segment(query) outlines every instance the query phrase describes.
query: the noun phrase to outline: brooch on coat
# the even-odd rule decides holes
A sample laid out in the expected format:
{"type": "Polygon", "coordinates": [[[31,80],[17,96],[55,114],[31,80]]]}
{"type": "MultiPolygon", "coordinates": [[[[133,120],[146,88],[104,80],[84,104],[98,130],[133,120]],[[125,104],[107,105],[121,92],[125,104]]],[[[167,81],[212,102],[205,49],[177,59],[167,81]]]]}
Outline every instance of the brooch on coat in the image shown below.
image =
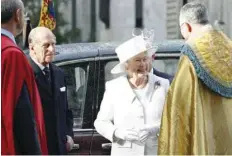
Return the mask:
{"type": "Polygon", "coordinates": [[[155,84],[154,88],[155,86],[155,90],[159,87],[161,86],[160,81],[156,81],[155,84]]]}
{"type": "MultiPolygon", "coordinates": [[[[153,94],[161,85],[160,81],[156,81],[154,85],[154,91],[153,89],[152,94],[153,96],[153,94]]],[[[151,96],[149,101],[151,102],[152,98],[153,97],[151,96]]]]}

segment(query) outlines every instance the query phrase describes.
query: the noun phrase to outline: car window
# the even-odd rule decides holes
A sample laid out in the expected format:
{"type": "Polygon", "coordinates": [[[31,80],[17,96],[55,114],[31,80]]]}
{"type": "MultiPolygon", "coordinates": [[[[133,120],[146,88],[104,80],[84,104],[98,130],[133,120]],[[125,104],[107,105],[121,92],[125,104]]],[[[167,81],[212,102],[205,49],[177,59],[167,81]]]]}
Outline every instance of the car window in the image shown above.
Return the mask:
{"type": "MultiPolygon", "coordinates": [[[[178,63],[179,60],[176,58],[165,58],[161,59],[157,58],[154,62],[153,60],[153,67],[159,71],[167,73],[171,75],[174,75],[176,71],[178,63]]],[[[110,72],[113,67],[118,63],[120,62],[115,60],[114,61],[110,61],[105,64],[105,82],[113,79],[118,77],[124,74],[113,74],[110,72]]]]}
{"type": "Polygon", "coordinates": [[[105,82],[111,80],[120,76],[124,74],[113,74],[111,73],[111,69],[114,69],[112,68],[120,62],[118,61],[114,60],[116,61],[111,61],[106,63],[105,68],[104,72],[105,70],[105,82]]]}
{"type": "Polygon", "coordinates": [[[174,76],[176,72],[178,64],[179,59],[175,58],[167,58],[165,59],[155,59],[152,63],[154,68],[159,71],[169,74],[174,76]]]}
{"type": "Polygon", "coordinates": [[[67,94],[69,109],[71,109],[73,114],[74,128],[82,128],[83,124],[83,117],[85,106],[86,93],[87,83],[87,68],[73,65],[71,66],[66,66],[60,67],[64,70],[66,78],[67,90],[67,94]]]}

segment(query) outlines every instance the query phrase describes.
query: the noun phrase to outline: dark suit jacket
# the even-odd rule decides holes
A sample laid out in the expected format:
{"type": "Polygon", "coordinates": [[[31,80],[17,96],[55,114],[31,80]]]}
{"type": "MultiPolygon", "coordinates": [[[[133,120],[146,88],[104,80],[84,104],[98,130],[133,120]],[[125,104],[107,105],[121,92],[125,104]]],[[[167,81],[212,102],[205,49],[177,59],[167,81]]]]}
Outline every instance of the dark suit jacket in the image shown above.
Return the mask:
{"type": "Polygon", "coordinates": [[[174,76],[172,76],[170,75],[159,71],[154,68],[153,69],[153,74],[157,75],[158,76],[169,80],[170,83],[170,85],[172,81],[174,76]]]}
{"type": "Polygon", "coordinates": [[[72,112],[68,109],[67,94],[67,88],[63,91],[59,90],[63,87],[66,87],[65,78],[63,71],[58,67],[53,64],[49,64],[49,68],[51,73],[51,86],[46,79],[44,74],[37,64],[30,58],[29,57],[29,61],[31,65],[35,75],[36,81],[39,91],[42,103],[46,130],[48,146],[48,150],[49,154],[56,154],[54,155],[60,154],[64,155],[67,154],[65,143],[66,143],[66,135],[73,137],[73,133],[72,131],[73,125],[73,121],[72,112]]]}
{"type": "Polygon", "coordinates": [[[22,87],[21,92],[16,105],[15,107],[14,116],[14,131],[14,136],[15,136],[14,140],[16,152],[17,155],[42,155],[39,142],[38,138],[38,134],[37,134],[35,125],[36,123],[34,118],[33,105],[31,104],[30,97],[27,86],[24,81],[24,83],[22,87]]]}

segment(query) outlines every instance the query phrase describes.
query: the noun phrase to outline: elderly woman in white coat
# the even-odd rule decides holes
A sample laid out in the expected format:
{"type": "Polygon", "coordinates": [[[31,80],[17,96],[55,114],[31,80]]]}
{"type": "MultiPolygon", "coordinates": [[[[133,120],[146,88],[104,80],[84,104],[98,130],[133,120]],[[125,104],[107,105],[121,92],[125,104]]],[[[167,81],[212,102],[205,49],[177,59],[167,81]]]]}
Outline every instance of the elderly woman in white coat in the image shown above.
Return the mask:
{"type": "Polygon", "coordinates": [[[166,94],[169,86],[169,81],[167,80],[147,72],[148,68],[149,59],[155,51],[148,49],[146,41],[145,41],[142,36],[136,36],[116,48],[117,57],[119,57],[120,63],[113,68],[111,72],[116,73],[124,72],[126,74],[110,81],[106,82],[106,88],[99,112],[94,123],[97,132],[112,142],[111,155],[131,155],[135,156],[148,155],[157,155],[157,150],[158,136],[160,125],[162,112],[166,94]]]}

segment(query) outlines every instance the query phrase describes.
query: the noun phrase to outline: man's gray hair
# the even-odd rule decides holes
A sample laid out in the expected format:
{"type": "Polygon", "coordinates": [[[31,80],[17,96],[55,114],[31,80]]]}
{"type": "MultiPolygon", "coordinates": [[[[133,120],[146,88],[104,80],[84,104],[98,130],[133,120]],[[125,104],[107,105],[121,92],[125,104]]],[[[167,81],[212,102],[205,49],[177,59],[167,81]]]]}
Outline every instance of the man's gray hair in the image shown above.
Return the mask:
{"type": "Polygon", "coordinates": [[[15,13],[17,9],[23,9],[24,7],[24,6],[21,0],[1,0],[1,24],[5,24],[6,23],[12,18],[14,13],[15,13]]]}
{"type": "Polygon", "coordinates": [[[204,4],[197,2],[191,2],[186,4],[181,8],[180,15],[180,24],[183,24],[185,22],[189,22],[189,23],[205,25],[209,23],[208,14],[206,6],[204,4]]]}

